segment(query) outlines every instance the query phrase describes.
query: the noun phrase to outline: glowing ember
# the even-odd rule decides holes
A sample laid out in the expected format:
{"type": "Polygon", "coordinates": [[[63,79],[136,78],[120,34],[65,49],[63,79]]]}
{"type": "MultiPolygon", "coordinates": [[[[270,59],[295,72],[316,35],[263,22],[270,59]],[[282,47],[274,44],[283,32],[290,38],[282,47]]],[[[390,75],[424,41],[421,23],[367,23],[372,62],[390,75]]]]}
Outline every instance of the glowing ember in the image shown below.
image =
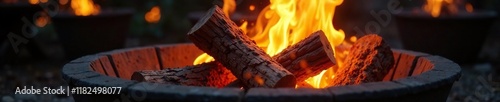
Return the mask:
{"type": "MultiPolygon", "coordinates": [[[[335,7],[341,4],[344,0],[315,0],[311,1],[301,0],[270,0],[270,4],[261,11],[254,26],[250,27],[246,26],[248,22],[245,22],[239,27],[256,42],[259,47],[264,48],[269,55],[273,56],[285,49],[286,47],[296,43],[318,30],[323,30],[334,47],[342,44],[344,40],[344,32],[341,30],[336,30],[333,26],[333,21],[335,7]]],[[[325,82],[335,76],[332,68],[324,71],[317,75],[306,80],[310,84],[316,88],[321,88],[330,86],[325,82]]],[[[234,0],[223,0],[228,2],[224,2],[223,10],[227,13],[234,11],[234,0]]],[[[195,60],[193,64],[198,64],[209,61],[213,61],[213,58],[206,54],[202,54],[195,60]]],[[[336,51],[335,57],[341,56],[345,52],[339,52],[336,51]]],[[[342,62],[341,60],[337,65],[341,66],[342,62]]],[[[249,7],[250,11],[253,7],[249,7]]]]}
{"type": "Polygon", "coordinates": [[[356,42],[357,40],[358,39],[354,36],[350,37],[350,39],[351,42],[356,42]]]}
{"type": "Polygon", "coordinates": [[[151,7],[153,8],[145,14],[145,20],[150,23],[155,23],[159,22],[159,21],[161,17],[161,13],[159,12],[161,12],[159,7],[157,6],[153,6],[155,7],[151,7]]]}
{"type": "Polygon", "coordinates": [[[465,10],[470,13],[471,12],[473,11],[473,8],[471,4],[469,3],[465,3],[465,4],[460,0],[427,0],[425,5],[421,8],[426,12],[432,15],[432,17],[436,18],[440,16],[443,13],[453,14],[457,14],[459,11],[459,5],[465,5],[465,10]]]}
{"type": "Polygon", "coordinates": [[[254,11],[255,10],[255,6],[254,5],[250,5],[249,8],[250,11],[254,11]]]}
{"type": "Polygon", "coordinates": [[[71,3],[71,7],[74,11],[75,15],[80,16],[84,16],[95,15],[99,14],[100,10],[100,8],[99,6],[94,4],[92,0],[72,0],[71,3]]]}

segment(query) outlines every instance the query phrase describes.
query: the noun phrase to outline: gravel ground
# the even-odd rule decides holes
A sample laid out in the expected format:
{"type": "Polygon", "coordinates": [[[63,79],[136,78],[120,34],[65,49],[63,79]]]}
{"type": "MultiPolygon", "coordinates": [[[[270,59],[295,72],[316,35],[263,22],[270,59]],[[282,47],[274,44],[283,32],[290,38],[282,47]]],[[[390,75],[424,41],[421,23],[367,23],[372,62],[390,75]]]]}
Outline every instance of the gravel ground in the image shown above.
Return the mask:
{"type": "Polygon", "coordinates": [[[67,85],[64,80],[62,80],[60,73],[60,66],[54,66],[53,64],[42,63],[38,64],[31,65],[33,64],[23,65],[3,65],[4,68],[0,75],[0,94],[1,102],[71,102],[75,101],[72,98],[65,95],[27,95],[13,94],[19,85],[21,89],[25,86],[29,87],[33,86],[34,88],[41,89],[44,87],[57,88],[61,86],[66,87],[67,85]]]}
{"type": "Polygon", "coordinates": [[[500,100],[500,82],[496,81],[498,82],[493,81],[492,73],[492,69],[493,67],[489,64],[485,63],[487,64],[478,64],[474,66],[462,66],[463,69],[461,78],[454,84],[448,98],[448,102],[499,102],[500,100]]]}

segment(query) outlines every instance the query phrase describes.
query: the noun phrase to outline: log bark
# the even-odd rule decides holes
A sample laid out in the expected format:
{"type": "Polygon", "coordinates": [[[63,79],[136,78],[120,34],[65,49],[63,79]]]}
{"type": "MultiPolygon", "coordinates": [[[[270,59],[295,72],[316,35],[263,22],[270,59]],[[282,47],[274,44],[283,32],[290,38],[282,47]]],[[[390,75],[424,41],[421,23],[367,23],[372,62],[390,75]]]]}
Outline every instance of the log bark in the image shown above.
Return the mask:
{"type": "Polygon", "coordinates": [[[308,37],[291,46],[288,47],[273,57],[279,63],[296,76],[297,82],[306,80],[308,78],[314,76],[327,69],[331,67],[336,67],[336,61],[334,57],[334,53],[331,45],[323,31],[320,30],[313,33],[308,37]]]}
{"type": "Polygon", "coordinates": [[[192,66],[188,66],[181,68],[170,68],[162,70],[146,70],[138,71],[134,72],[131,79],[142,82],[143,81],[157,83],[177,85],[198,86],[221,87],[226,85],[236,80],[236,77],[232,75],[233,74],[219,63],[205,63],[192,66]]]}
{"type": "Polygon", "coordinates": [[[393,54],[391,49],[385,42],[381,37],[375,34],[371,34],[362,37],[356,42],[354,43],[347,56],[345,65],[340,68],[336,71],[336,75],[331,82],[330,85],[336,86],[357,84],[369,82],[382,81],[385,75],[387,74],[394,63],[394,59],[393,54]]]}
{"type": "MultiPolygon", "coordinates": [[[[327,69],[331,67],[337,67],[336,62],[333,56],[334,54],[333,50],[331,49],[331,45],[327,41],[326,37],[321,30],[311,34],[311,35],[297,43],[293,45],[288,47],[273,57],[278,63],[282,64],[285,68],[296,76],[296,81],[301,82],[305,80],[310,77],[314,76],[318,74],[322,71],[327,69]]],[[[158,78],[158,80],[148,79],[144,80],[143,76],[144,77],[151,76],[159,77],[163,77],[167,79],[170,77],[176,77],[178,76],[164,75],[160,75],[163,73],[142,73],[139,71],[135,72],[142,75],[137,75],[137,78],[132,77],[132,80],[143,81],[157,83],[168,83],[180,85],[184,85],[186,83],[179,83],[174,80],[174,82],[168,82],[169,80],[162,80],[158,78]]],[[[223,76],[230,76],[235,77],[231,74],[229,75],[216,73],[212,73],[211,76],[222,76],[220,77],[214,77],[217,79],[211,80],[204,80],[182,79],[185,80],[200,81],[198,86],[207,86],[202,83],[226,83],[223,76]],[[210,82],[212,81],[224,81],[222,82],[210,82]]],[[[245,87],[238,81],[233,81],[225,86],[224,87],[245,87]]],[[[174,69],[176,70],[183,69],[183,73],[189,73],[193,70],[187,70],[192,67],[187,67],[185,68],[174,69]]],[[[222,66],[218,66],[216,67],[211,67],[215,70],[228,70],[222,66]]],[[[195,65],[195,68],[206,68],[201,66],[202,64],[198,65],[195,65]]],[[[207,73],[211,70],[205,70],[197,73],[207,73]]],[[[209,62],[206,64],[214,64],[219,62],[214,61],[213,62],[209,62]]],[[[166,70],[175,70],[173,69],[167,68],[166,70]]],[[[224,86],[218,86],[211,86],[213,87],[222,87],[224,86]]]]}
{"type": "Polygon", "coordinates": [[[294,87],[296,83],[295,76],[274,60],[260,48],[256,44],[256,43],[243,33],[241,29],[227,17],[224,14],[219,6],[213,6],[207,13],[188,33],[188,38],[200,49],[210,55],[229,70],[248,87],[269,87],[273,88],[280,87],[294,87]]]}
{"type": "MultiPolygon", "coordinates": [[[[304,84],[306,79],[310,77],[314,76],[331,67],[337,68],[333,50],[332,46],[327,39],[323,31],[320,30],[313,33],[306,38],[293,45],[288,47],[273,57],[275,60],[283,66],[289,71],[295,75],[297,83],[297,85],[302,86],[313,87],[308,84],[304,84]]],[[[237,85],[242,83],[237,82],[232,82],[225,87],[239,87],[243,85],[237,85]]]]}

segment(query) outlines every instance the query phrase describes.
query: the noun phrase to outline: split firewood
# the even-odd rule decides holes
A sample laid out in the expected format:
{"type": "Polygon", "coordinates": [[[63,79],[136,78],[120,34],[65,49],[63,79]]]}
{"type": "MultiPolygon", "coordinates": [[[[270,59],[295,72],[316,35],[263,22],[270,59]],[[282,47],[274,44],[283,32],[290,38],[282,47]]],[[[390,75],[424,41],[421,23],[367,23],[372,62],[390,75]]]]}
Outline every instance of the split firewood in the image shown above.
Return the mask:
{"type": "MultiPolygon", "coordinates": [[[[291,46],[288,47],[273,57],[275,60],[296,76],[297,83],[299,84],[308,78],[314,76],[318,74],[322,71],[327,69],[331,67],[337,67],[336,62],[334,57],[334,53],[331,47],[332,47],[323,31],[319,30],[319,31],[313,33],[308,37],[291,46]]],[[[226,87],[240,87],[241,85],[238,80],[227,85],[226,87]]],[[[300,85],[306,85],[305,83],[300,85]]]]}
{"type": "Polygon", "coordinates": [[[294,87],[296,83],[295,76],[274,60],[260,48],[256,44],[256,43],[247,36],[242,31],[235,23],[225,16],[222,10],[217,6],[213,6],[207,13],[188,33],[188,37],[198,48],[214,58],[218,62],[227,68],[248,87],[269,87],[273,88],[280,87],[294,87]]]}
{"type": "Polygon", "coordinates": [[[375,34],[371,34],[362,37],[354,43],[347,56],[345,65],[336,71],[336,75],[330,85],[338,86],[343,85],[348,85],[364,83],[369,82],[382,81],[384,77],[388,72],[394,63],[394,59],[393,54],[391,49],[384,41],[381,37],[375,34]]]}
{"type": "Polygon", "coordinates": [[[232,75],[232,73],[219,63],[203,63],[193,66],[188,66],[181,68],[170,68],[162,70],[156,71],[158,70],[147,70],[137,71],[133,74],[131,79],[142,82],[142,81],[158,83],[177,85],[199,86],[222,87],[235,80],[236,80],[236,77],[232,75]]]}
{"type": "Polygon", "coordinates": [[[334,57],[334,53],[331,45],[323,31],[320,30],[311,34],[310,36],[304,39],[293,45],[288,47],[273,57],[273,58],[296,76],[297,81],[303,81],[310,77],[314,76],[331,67],[336,67],[336,62],[334,57]]]}
{"type": "MultiPolygon", "coordinates": [[[[297,43],[293,45],[288,47],[273,57],[276,61],[285,67],[289,71],[295,75],[297,82],[301,82],[305,80],[310,77],[314,76],[318,74],[322,71],[327,69],[331,67],[337,67],[333,56],[334,54],[330,44],[327,40],[324,32],[320,30],[311,34],[311,35],[297,43]]],[[[227,78],[224,76],[234,76],[231,73],[231,75],[215,73],[211,73],[211,76],[221,76],[219,77],[213,77],[218,79],[209,80],[185,79],[180,80],[192,80],[190,81],[183,81],[180,83],[176,80],[171,80],[179,77],[168,75],[162,75],[163,73],[151,71],[138,71],[133,74],[132,80],[151,82],[158,83],[165,83],[181,85],[194,85],[187,83],[181,83],[186,82],[199,81],[197,82],[201,84],[196,84],[196,86],[208,86],[202,83],[228,83],[226,87],[243,87],[239,81],[227,82],[221,78],[227,78]],[[154,80],[150,78],[149,79],[145,79],[146,76],[165,77],[162,79],[154,80]],[[211,81],[219,81],[217,82],[209,82],[211,81]]],[[[212,66],[213,69],[209,69],[194,73],[207,73],[212,71],[210,70],[228,70],[222,66],[212,66]]],[[[176,74],[180,76],[185,76],[184,74],[187,74],[192,73],[191,70],[186,69],[178,72],[182,74],[176,74]]],[[[200,65],[195,65],[195,67],[187,67],[186,68],[204,68],[206,67],[196,67],[197,66],[202,66],[200,65]]],[[[163,70],[180,70],[185,68],[172,69],[168,68],[163,70]]],[[[205,64],[213,64],[219,62],[213,61],[205,64]]],[[[224,86],[213,86],[211,87],[222,87],[224,86]]],[[[233,80],[231,77],[227,80],[233,80]]]]}

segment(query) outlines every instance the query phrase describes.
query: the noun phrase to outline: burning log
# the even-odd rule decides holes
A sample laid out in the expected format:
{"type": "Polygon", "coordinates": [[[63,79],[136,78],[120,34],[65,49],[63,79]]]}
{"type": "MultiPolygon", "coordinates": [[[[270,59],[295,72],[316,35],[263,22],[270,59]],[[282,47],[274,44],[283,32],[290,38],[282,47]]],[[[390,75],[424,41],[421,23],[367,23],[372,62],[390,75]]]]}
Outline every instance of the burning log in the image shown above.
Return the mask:
{"type": "MultiPolygon", "coordinates": [[[[336,67],[335,60],[333,56],[334,54],[330,44],[327,40],[326,37],[322,31],[317,31],[312,34],[308,37],[294,45],[288,47],[284,50],[273,57],[274,61],[275,60],[296,76],[296,82],[302,82],[308,78],[318,74],[322,71],[327,69],[330,67],[336,67]]],[[[179,84],[179,81],[173,80],[168,80],[172,77],[177,78],[176,76],[165,75],[161,72],[170,72],[168,71],[162,71],[158,72],[152,71],[136,71],[132,77],[132,80],[143,81],[158,83],[164,83],[179,84]],[[154,78],[144,78],[146,77],[156,77],[154,78]],[[165,78],[161,79],[162,75],[165,78]]],[[[201,80],[183,81],[186,82],[199,81],[198,84],[180,83],[180,85],[188,85],[207,86],[216,85],[212,87],[220,87],[224,86],[229,87],[241,87],[240,81],[238,80],[230,83],[225,80],[215,80],[218,79],[227,78],[223,76],[234,76],[223,73],[210,73],[211,76],[220,76],[218,77],[213,77],[217,79],[211,80],[201,80]],[[210,83],[222,83],[220,84],[209,84],[210,83]],[[203,83],[206,83],[210,85],[203,85],[203,83]],[[216,82],[209,82],[211,81],[218,81],[216,82]],[[222,84],[222,86],[217,86],[222,84]]],[[[200,64],[193,67],[189,67],[174,69],[163,69],[166,70],[179,70],[186,69],[178,72],[187,73],[197,73],[205,75],[213,70],[228,70],[222,66],[209,66],[213,69],[208,69],[200,64]],[[189,68],[203,68],[207,70],[205,70],[198,72],[190,72],[195,70],[189,70],[189,68]]],[[[213,61],[204,64],[214,64],[219,62],[213,61]]],[[[191,80],[189,79],[181,79],[184,80],[191,80]]],[[[183,75],[182,73],[177,75],[183,75]]],[[[226,77],[229,78],[234,78],[232,77],[226,77]]],[[[226,79],[229,80],[234,80],[232,79],[226,79]]]]}
{"type": "Polygon", "coordinates": [[[155,70],[148,70],[136,71],[132,76],[132,80],[140,81],[144,81],[158,83],[170,84],[177,85],[200,86],[220,87],[224,86],[233,81],[237,78],[233,76],[230,71],[223,66],[219,63],[215,63],[209,62],[211,63],[205,63],[194,66],[188,66],[181,68],[171,68],[157,71],[155,70]]]}
{"type": "Polygon", "coordinates": [[[285,69],[278,63],[275,61],[260,48],[256,44],[256,43],[243,33],[241,29],[233,22],[229,18],[225,16],[223,12],[218,6],[213,6],[208,12],[188,33],[188,38],[200,49],[215,58],[216,60],[227,68],[248,87],[294,87],[296,83],[294,75],[285,69]]]}
{"type": "Polygon", "coordinates": [[[381,37],[375,34],[373,34],[364,36],[354,43],[349,53],[346,58],[346,62],[344,66],[336,71],[336,75],[333,80],[330,84],[335,86],[357,84],[369,82],[382,81],[384,77],[388,72],[394,63],[394,59],[392,51],[390,47],[385,43],[381,37]]]}
{"type": "Polygon", "coordinates": [[[288,47],[281,52],[272,57],[279,63],[296,76],[297,81],[303,81],[310,77],[314,76],[318,74],[322,71],[327,69],[331,67],[336,67],[336,62],[334,57],[334,53],[331,45],[323,31],[319,31],[315,32],[308,37],[293,45],[288,47]]]}
{"type": "MultiPolygon", "coordinates": [[[[315,32],[308,37],[293,45],[288,47],[281,52],[274,56],[272,58],[282,65],[286,69],[295,75],[297,83],[301,86],[311,86],[302,81],[310,77],[314,76],[318,74],[322,71],[327,69],[331,67],[337,67],[336,62],[334,57],[334,53],[331,47],[331,45],[328,41],[323,31],[319,31],[315,32]]],[[[238,80],[227,85],[226,87],[230,87],[241,86],[238,80]]]]}

